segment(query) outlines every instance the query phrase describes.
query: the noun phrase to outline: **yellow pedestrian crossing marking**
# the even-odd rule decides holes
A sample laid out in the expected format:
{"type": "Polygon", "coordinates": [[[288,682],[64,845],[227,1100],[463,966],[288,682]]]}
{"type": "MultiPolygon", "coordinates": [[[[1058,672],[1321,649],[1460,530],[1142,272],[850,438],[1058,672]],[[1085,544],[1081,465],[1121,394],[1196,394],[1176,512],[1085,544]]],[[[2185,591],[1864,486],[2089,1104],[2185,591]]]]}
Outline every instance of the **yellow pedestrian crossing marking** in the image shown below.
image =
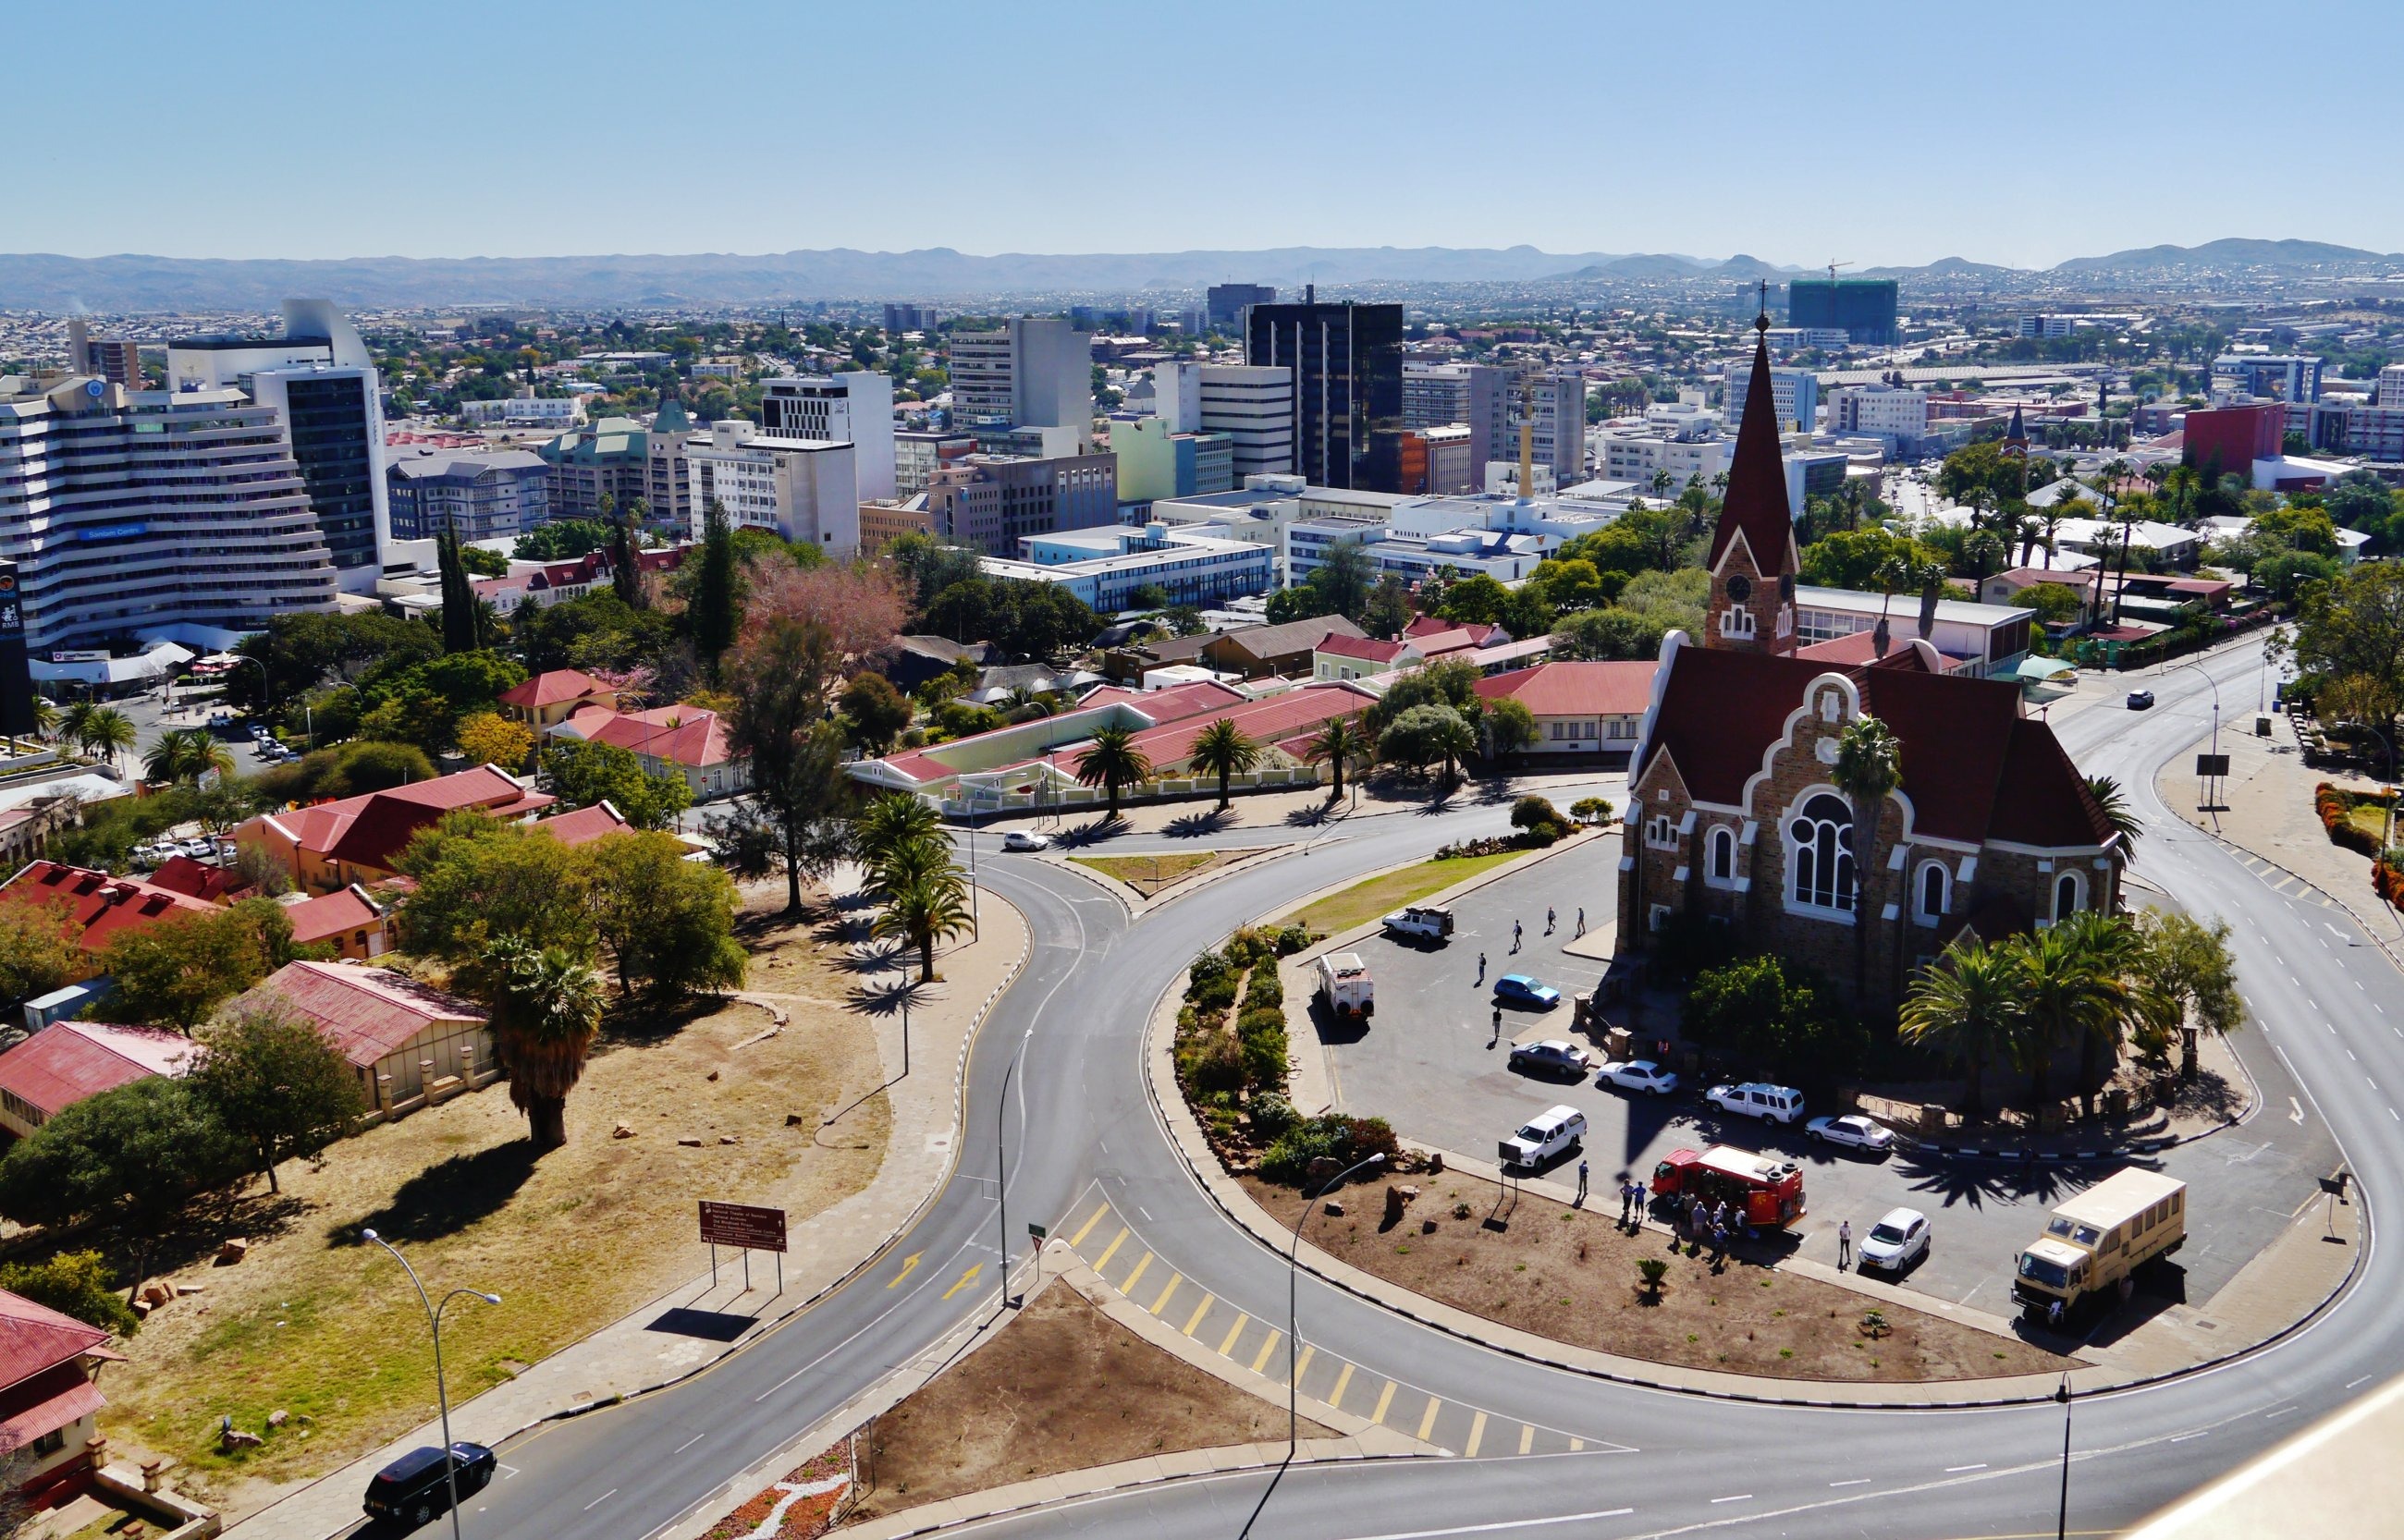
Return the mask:
{"type": "Polygon", "coordinates": [[[1160,1315],[1172,1297],[1176,1294],[1182,1282],[1181,1273],[1173,1272],[1167,1284],[1150,1309],[1150,1312],[1156,1317],[1160,1315]]]}
{"type": "Polygon", "coordinates": [[[1239,1312],[1235,1322],[1220,1343],[1217,1351],[1223,1356],[1232,1356],[1232,1350],[1251,1320],[1247,1314],[1239,1312]]]}
{"type": "Polygon", "coordinates": [[[1585,1445],[1584,1438],[1572,1436],[1570,1440],[1570,1449],[1572,1452],[1583,1451],[1585,1445]]]}
{"type": "Polygon", "coordinates": [[[1082,1244],[1099,1221],[1110,1211],[1108,1203],[1104,1203],[1095,1211],[1070,1239],[1069,1243],[1072,1248],[1082,1244]]]}
{"type": "Polygon", "coordinates": [[[1130,1233],[1128,1227],[1122,1227],[1116,1235],[1110,1242],[1094,1265],[1097,1274],[1103,1270],[1130,1233]]]}
{"type": "Polygon", "coordinates": [[[1470,1433],[1464,1451],[1467,1457],[1475,1458],[1478,1453],[1488,1419],[1487,1412],[1480,1410],[1474,1415],[1470,1433]]]}
{"type": "Polygon", "coordinates": [[[1528,1454],[1532,1447],[1534,1429],[1532,1424],[1523,1424],[1517,1451],[1522,1455],[1528,1454]]]}
{"type": "Polygon", "coordinates": [[[1438,1413],[1443,1404],[1439,1398],[1430,1395],[1416,1436],[1423,1443],[1430,1439],[1438,1413]]]}
{"type": "Polygon", "coordinates": [[[1333,1391],[1327,1399],[1329,1405],[1340,1408],[1344,1394],[1353,1375],[1355,1366],[1349,1362],[1345,1362],[1333,1391]]]}
{"type": "Polygon", "coordinates": [[[1299,1358],[1293,1369],[1293,1384],[1297,1388],[1303,1376],[1307,1372],[1315,1353],[1315,1347],[1310,1344],[1302,1344],[1299,1358]]]}
{"type": "Polygon", "coordinates": [[[1383,1424],[1396,1388],[1396,1382],[1389,1379],[1381,1390],[1371,1421],[1376,1423],[1383,1424]]]}
{"type": "Polygon", "coordinates": [[[1272,1328],[1268,1332],[1251,1366],[1251,1370],[1256,1373],[1263,1372],[1265,1365],[1282,1339],[1282,1333],[1272,1328]]]}
{"type": "Polygon", "coordinates": [[[969,1268],[959,1278],[941,1297],[944,1300],[948,1300],[974,1282],[982,1271],[982,1262],[969,1268]]]}
{"type": "Polygon", "coordinates": [[[1131,1297],[1135,1287],[1153,1259],[1153,1255],[1148,1249],[1139,1259],[1125,1282],[1120,1285],[1122,1292],[1131,1297]]]}
{"type": "Polygon", "coordinates": [[[1215,1303],[1215,1297],[1206,1291],[1201,1301],[1195,1309],[1184,1326],[1183,1335],[1193,1337],[1208,1312],[1215,1303]]]}

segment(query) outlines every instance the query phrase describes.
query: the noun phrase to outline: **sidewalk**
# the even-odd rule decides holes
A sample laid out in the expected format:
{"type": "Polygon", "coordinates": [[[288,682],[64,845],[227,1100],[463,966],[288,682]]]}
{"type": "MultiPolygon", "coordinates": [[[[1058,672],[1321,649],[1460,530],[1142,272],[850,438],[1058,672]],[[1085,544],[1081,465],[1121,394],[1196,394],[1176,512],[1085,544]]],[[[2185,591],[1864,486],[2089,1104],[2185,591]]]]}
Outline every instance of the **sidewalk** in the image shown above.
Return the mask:
{"type": "MultiPolygon", "coordinates": [[[[678,1381],[745,1347],[862,1270],[939,1191],[956,1158],[961,1071],[975,1029],[1029,955],[1028,926],[1013,907],[989,893],[983,937],[937,952],[943,979],[911,1016],[911,1075],[887,1087],[891,1127],[883,1161],[868,1187],[791,1228],[780,1297],[773,1256],[751,1258],[751,1290],[743,1292],[741,1256],[725,1255],[714,1290],[707,1272],[452,1410],[452,1436],[493,1446],[541,1422],[581,1414],[678,1381]],[[754,1323],[726,1341],[654,1328],[664,1311],[674,1309],[752,1315],[754,1323]]],[[[228,1532],[264,1540],[319,1540],[355,1525],[368,1478],[402,1452],[440,1442],[439,1423],[430,1422],[390,1445],[302,1486],[229,1527],[228,1532]]],[[[899,1013],[866,1014],[888,1077],[901,1075],[902,1031],[899,1013]]],[[[857,874],[846,867],[828,886],[838,898],[857,890],[857,874]]],[[[745,991],[742,995],[780,1018],[775,992],[745,991]]],[[[840,1138],[840,1114],[817,1137],[840,1138]]],[[[878,943],[858,945],[857,951],[882,953],[878,943]]]]}
{"type": "MultiPolygon", "coordinates": [[[[1502,781],[1470,778],[1452,794],[1456,804],[1475,803],[1493,795],[1499,784],[1501,804],[1531,793],[1552,797],[1557,788],[1575,786],[1586,795],[1605,795],[1617,810],[1624,801],[1625,771],[1590,765],[1572,770],[1527,770],[1502,781]],[[1598,793],[1585,789],[1608,782],[1598,793]]],[[[1316,826],[1306,819],[1330,804],[1325,787],[1317,786],[1236,794],[1227,815],[1203,833],[1255,828],[1316,826]]],[[[1343,802],[1346,819],[1425,812],[1432,799],[1432,789],[1423,783],[1348,780],[1343,802]]],[[[1189,798],[1125,805],[1121,812],[1121,834],[1183,833],[1169,826],[1204,823],[1216,809],[1215,794],[1200,793],[1189,798]]],[[[1079,806],[1040,815],[1023,814],[992,818],[976,825],[979,837],[1021,828],[1054,833],[1076,830],[1104,818],[1102,808],[1079,806]]],[[[1107,853],[1108,839],[1092,848],[1095,853],[1107,853]]]]}

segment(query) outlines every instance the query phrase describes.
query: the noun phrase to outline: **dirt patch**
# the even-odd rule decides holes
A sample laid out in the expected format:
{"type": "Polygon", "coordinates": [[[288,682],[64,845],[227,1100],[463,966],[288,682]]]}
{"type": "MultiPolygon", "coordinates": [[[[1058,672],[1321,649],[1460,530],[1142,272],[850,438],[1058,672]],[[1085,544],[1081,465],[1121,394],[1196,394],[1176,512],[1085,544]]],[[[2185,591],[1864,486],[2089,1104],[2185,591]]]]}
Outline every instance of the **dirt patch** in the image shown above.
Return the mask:
{"type": "MultiPolygon", "coordinates": [[[[1846,1290],[1733,1256],[1714,1273],[1708,1252],[1691,1259],[1654,1230],[1631,1236],[1602,1214],[1521,1193],[1509,1208],[1495,1184],[1452,1172],[1417,1178],[1421,1194],[1391,1229],[1380,1228],[1382,1185],[1346,1189],[1344,1216],[1319,1214],[1306,1239],[1356,1268],[1480,1317],[1590,1350],[1688,1367],[1783,1379],[1867,1381],[1943,1380],[2062,1371],[2076,1364],[2021,1342],[1897,1306],[1879,1306],[1887,1326],[1874,1338],[1861,1325],[1869,1301],[1846,1290]],[[1670,1265],[1657,1300],[1644,1290],[1636,1266],[1640,1258],[1660,1258],[1670,1265]]],[[[1291,1227],[1305,1207],[1297,1192],[1247,1177],[1243,1184],[1261,1206],[1291,1227]]]]}
{"type": "MultiPolygon", "coordinates": [[[[1286,1412],[1146,1343],[1062,1283],[1041,1292],[994,1339],[876,1420],[861,1441],[860,1477],[865,1494],[853,1515],[863,1519],[1041,1477],[1171,1452],[1285,1438],[1286,1412]]],[[[1304,1420],[1302,1437],[1333,1437],[1333,1431],[1304,1420]]]]}
{"type": "Polygon", "coordinates": [[[753,985],[778,991],[791,1020],[771,1036],[765,1009],[739,1002],[667,1020],[637,1012],[613,1018],[566,1109],[570,1144],[536,1160],[504,1081],[337,1144],[321,1169],[287,1165],[282,1199],[248,1195],[197,1221],[164,1279],[203,1289],[162,1309],[123,1347],[132,1361],[107,1377],[103,1427],[120,1446],[173,1455],[185,1463],[177,1482],[241,1509],[262,1487],[333,1470],[434,1416],[432,1353],[417,1293],[389,1256],[357,1239],[370,1226],[406,1252],[437,1296],[461,1284],[500,1294],[501,1307],[455,1300],[442,1317],[449,1391],[455,1406],[707,1269],[707,1255],[695,1237],[695,1200],[727,1197],[784,1207],[795,1223],[865,1187],[883,1160],[888,1113],[881,1092],[821,1136],[820,1118],[882,1083],[874,1038],[846,1002],[846,958],[823,912],[799,926],[762,913],[746,917],[753,985]],[[268,1439],[259,1450],[220,1455],[215,1433],[221,1415],[268,1439]],[[236,1267],[209,1265],[210,1234],[249,1236],[248,1256],[236,1267]],[[268,1413],[281,1409],[289,1421],[269,1431],[268,1413]]]}
{"type": "Polygon", "coordinates": [[[1130,887],[1147,899],[1188,878],[1242,858],[1250,852],[1198,852],[1154,855],[1097,856],[1070,856],[1073,863],[1094,869],[1130,887]]]}
{"type": "Polygon", "coordinates": [[[1314,902],[1299,912],[1280,917],[1320,934],[1336,935],[1375,920],[1379,916],[1530,853],[1526,851],[1511,851],[1485,855],[1432,860],[1367,880],[1314,902]]]}

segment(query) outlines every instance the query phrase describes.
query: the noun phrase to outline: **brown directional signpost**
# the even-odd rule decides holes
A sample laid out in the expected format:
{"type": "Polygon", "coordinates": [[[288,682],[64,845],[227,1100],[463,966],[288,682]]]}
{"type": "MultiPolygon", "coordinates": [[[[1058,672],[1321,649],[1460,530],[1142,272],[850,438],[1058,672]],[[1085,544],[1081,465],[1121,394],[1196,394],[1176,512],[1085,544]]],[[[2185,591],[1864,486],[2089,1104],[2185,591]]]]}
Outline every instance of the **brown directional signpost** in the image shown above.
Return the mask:
{"type": "Polygon", "coordinates": [[[746,1294],[749,1292],[748,1256],[752,1250],[768,1250],[777,1255],[778,1297],[783,1293],[782,1256],[788,1250],[786,1212],[780,1209],[705,1200],[699,1202],[700,1238],[712,1248],[712,1288],[717,1282],[717,1248],[722,1244],[741,1250],[744,1256],[746,1294]]]}

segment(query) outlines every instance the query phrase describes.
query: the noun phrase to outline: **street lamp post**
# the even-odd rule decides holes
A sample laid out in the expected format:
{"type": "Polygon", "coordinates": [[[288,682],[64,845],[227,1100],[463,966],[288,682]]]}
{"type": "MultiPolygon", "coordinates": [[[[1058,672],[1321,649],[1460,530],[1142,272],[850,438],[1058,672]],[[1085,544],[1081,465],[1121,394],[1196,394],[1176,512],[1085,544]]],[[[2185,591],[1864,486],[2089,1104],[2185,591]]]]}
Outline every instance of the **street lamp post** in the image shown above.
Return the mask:
{"type": "Polygon", "coordinates": [[[2053,1397],[2062,1408],[2064,1414],[2063,1445],[2058,1512],[2057,1540],[2066,1540],[2067,1483],[2071,1451],[2072,1395],[2067,1377],[2065,1373],[2053,1397]]]}
{"type": "Polygon", "coordinates": [[[465,1294],[496,1307],[502,1302],[498,1295],[465,1287],[454,1288],[439,1305],[429,1299],[424,1285],[406,1257],[372,1229],[362,1229],[361,1238],[384,1249],[401,1264],[419,1294],[427,1313],[433,1342],[446,1479],[454,1540],[460,1540],[461,1531],[456,1477],[457,1464],[451,1436],[440,1333],[441,1312],[452,1299],[465,1294]]]}
{"type": "Polygon", "coordinates": [[[2182,660],[2169,666],[2195,670],[2204,677],[2212,691],[2213,701],[2212,708],[2213,714],[2212,755],[2216,758],[2219,754],[2220,743],[2219,737],[2221,719],[2221,710],[2217,691],[2217,681],[2199,663],[2192,660],[2182,660]]]}
{"type": "Polygon", "coordinates": [[[1008,1092],[1011,1081],[1031,1038],[1033,1028],[1031,1024],[1026,1031],[1006,1070],[997,1108],[997,1193],[999,1214],[999,1257],[1001,1301],[1004,1310],[1010,1308],[1009,1276],[1011,1249],[1007,1219],[1007,1171],[1005,1139],[1008,1092]]]}
{"type": "Polygon", "coordinates": [[[1298,1247],[1302,1230],[1309,1218],[1317,1198],[1339,1189],[1354,1172],[1383,1163],[1383,1153],[1371,1155],[1340,1172],[1306,1203],[1295,1223],[1294,1237],[1290,1247],[1288,1353],[1289,1356],[1289,1463],[1295,1457],[1298,1450],[1298,1377],[1297,1361],[1298,1301],[1298,1247]]]}

